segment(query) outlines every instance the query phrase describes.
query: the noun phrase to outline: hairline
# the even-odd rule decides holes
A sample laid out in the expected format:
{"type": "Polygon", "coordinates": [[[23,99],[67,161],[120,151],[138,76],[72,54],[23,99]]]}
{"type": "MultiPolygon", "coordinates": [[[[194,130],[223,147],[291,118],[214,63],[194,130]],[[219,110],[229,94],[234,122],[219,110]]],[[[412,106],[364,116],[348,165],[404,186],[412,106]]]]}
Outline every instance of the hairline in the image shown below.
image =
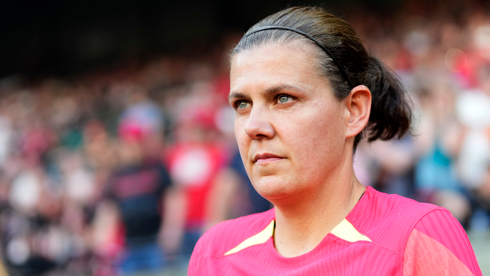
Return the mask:
{"type": "MultiPolygon", "coordinates": [[[[331,58],[319,47],[313,42],[309,39],[305,37],[295,33],[293,33],[294,37],[287,38],[271,39],[254,43],[250,46],[246,48],[239,48],[237,52],[236,46],[240,45],[241,40],[231,51],[229,60],[231,69],[232,60],[235,55],[239,54],[244,51],[252,51],[257,48],[267,45],[276,44],[286,48],[289,47],[293,47],[303,51],[307,54],[311,56],[315,64],[316,70],[314,70],[316,75],[323,78],[327,81],[331,91],[337,98],[342,99],[338,97],[333,84],[325,69],[323,68],[323,64],[322,59],[326,59],[329,58],[331,63],[331,58]],[[299,47],[301,43],[304,47],[299,47]],[[306,50],[307,47],[310,50],[306,50]]],[[[249,37],[243,37],[246,39],[249,37]]]]}

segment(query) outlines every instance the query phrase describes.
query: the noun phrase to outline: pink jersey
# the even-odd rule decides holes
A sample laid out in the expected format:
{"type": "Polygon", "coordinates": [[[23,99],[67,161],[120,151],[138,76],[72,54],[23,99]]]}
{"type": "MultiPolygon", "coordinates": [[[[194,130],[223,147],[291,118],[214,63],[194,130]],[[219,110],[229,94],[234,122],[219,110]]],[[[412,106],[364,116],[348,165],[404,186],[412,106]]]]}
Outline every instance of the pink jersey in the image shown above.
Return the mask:
{"type": "Polygon", "coordinates": [[[368,187],[364,195],[345,219],[338,225],[311,252],[292,258],[285,258],[278,254],[274,247],[273,237],[275,213],[274,209],[266,212],[220,223],[204,234],[197,244],[190,261],[189,275],[348,275],[459,275],[482,275],[467,236],[458,221],[446,210],[434,205],[421,203],[396,195],[385,194],[368,187]]]}

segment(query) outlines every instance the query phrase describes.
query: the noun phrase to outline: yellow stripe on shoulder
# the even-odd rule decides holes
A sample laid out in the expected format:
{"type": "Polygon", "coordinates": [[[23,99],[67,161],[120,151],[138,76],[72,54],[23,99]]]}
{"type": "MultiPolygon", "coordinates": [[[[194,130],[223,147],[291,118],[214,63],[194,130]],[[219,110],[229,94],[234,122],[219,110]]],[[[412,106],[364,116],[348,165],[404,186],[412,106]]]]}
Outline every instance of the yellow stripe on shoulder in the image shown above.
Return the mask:
{"type": "Polygon", "coordinates": [[[265,243],[273,234],[274,226],[274,220],[272,220],[268,226],[263,230],[257,234],[247,239],[234,248],[224,254],[225,256],[228,255],[236,253],[242,250],[251,246],[265,243]]]}
{"type": "Polygon", "coordinates": [[[371,241],[368,237],[364,235],[359,232],[355,228],[350,222],[345,219],[335,227],[331,232],[333,234],[338,237],[342,239],[350,242],[365,241],[371,241]]]}

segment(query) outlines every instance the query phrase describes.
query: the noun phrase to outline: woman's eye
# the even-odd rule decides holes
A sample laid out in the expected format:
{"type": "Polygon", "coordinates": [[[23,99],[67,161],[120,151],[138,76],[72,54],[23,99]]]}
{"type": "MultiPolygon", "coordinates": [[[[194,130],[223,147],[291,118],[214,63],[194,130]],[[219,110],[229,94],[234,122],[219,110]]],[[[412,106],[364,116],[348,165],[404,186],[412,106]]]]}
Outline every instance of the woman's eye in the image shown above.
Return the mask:
{"type": "Polygon", "coordinates": [[[240,101],[237,105],[238,110],[239,109],[243,109],[247,107],[248,103],[244,101],[240,101]]]}
{"type": "Polygon", "coordinates": [[[290,96],[282,95],[280,97],[279,95],[278,102],[281,103],[287,103],[291,98],[290,96]]]}

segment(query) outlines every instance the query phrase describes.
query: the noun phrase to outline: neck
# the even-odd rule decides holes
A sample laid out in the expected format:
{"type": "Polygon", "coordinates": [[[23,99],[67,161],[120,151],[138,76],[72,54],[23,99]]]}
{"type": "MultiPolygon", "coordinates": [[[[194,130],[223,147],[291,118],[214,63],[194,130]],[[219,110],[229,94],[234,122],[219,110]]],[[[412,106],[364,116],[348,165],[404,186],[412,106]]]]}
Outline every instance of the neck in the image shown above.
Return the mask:
{"type": "Polygon", "coordinates": [[[340,170],[318,186],[319,188],[280,202],[274,202],[276,209],[276,226],[274,236],[275,247],[279,254],[285,257],[294,257],[307,253],[316,247],[331,230],[341,222],[355,206],[365,190],[365,188],[356,178],[353,171],[351,157],[345,166],[341,166],[340,170]]]}

